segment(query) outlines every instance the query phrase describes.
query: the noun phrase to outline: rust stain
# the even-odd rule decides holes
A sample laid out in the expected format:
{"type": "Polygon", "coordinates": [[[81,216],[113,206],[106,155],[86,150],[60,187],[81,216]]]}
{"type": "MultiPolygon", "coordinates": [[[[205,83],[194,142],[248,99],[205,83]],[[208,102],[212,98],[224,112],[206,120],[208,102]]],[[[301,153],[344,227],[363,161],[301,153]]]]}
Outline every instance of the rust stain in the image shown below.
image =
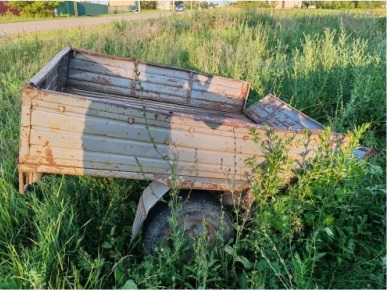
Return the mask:
{"type": "Polygon", "coordinates": [[[225,190],[225,187],[223,185],[216,183],[199,183],[192,181],[184,181],[180,183],[179,188],[182,189],[194,189],[209,190],[220,191],[225,190]]]}
{"type": "Polygon", "coordinates": [[[46,141],[45,146],[46,147],[45,151],[46,159],[50,166],[51,165],[55,165],[54,159],[51,147],[49,145],[49,141],[46,141]]]}
{"type": "Polygon", "coordinates": [[[169,83],[175,83],[176,81],[176,79],[172,78],[168,78],[167,81],[169,83]]]}
{"type": "Polygon", "coordinates": [[[58,111],[62,113],[66,112],[65,111],[65,106],[61,105],[58,106],[58,111]]]}
{"type": "Polygon", "coordinates": [[[157,114],[158,113],[154,114],[154,117],[155,121],[158,120],[159,115],[157,114]]]}
{"type": "Polygon", "coordinates": [[[377,148],[370,148],[372,149],[368,149],[368,150],[364,156],[362,157],[366,158],[370,157],[379,152],[379,149],[377,148]]]}
{"type": "Polygon", "coordinates": [[[110,83],[110,81],[104,77],[100,76],[98,76],[96,80],[99,84],[104,85],[109,85],[110,83]]]}

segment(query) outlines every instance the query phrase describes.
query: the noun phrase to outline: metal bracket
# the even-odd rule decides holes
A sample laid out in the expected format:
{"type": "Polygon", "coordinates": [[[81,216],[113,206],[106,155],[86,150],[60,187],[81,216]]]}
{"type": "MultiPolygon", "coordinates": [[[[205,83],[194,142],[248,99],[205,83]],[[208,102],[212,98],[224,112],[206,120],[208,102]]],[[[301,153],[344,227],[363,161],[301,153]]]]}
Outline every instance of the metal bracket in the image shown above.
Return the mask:
{"type": "Polygon", "coordinates": [[[142,195],[139,200],[136,213],[135,219],[132,228],[131,242],[133,241],[137,233],[141,227],[146,218],[149,211],[163,196],[166,193],[171,189],[164,183],[157,181],[152,181],[144,190],[142,195]]]}
{"type": "Polygon", "coordinates": [[[43,178],[44,174],[45,173],[35,172],[23,172],[19,167],[19,191],[21,194],[25,194],[28,190],[30,185],[39,181],[43,178]]]}

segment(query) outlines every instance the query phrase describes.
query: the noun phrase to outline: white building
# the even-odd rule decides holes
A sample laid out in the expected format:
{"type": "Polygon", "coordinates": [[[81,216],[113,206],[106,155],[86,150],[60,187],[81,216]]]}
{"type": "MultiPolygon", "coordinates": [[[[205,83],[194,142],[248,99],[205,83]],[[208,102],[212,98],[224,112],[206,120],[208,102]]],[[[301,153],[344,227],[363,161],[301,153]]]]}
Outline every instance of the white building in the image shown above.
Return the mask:
{"type": "Polygon", "coordinates": [[[172,10],[173,5],[173,1],[167,0],[158,0],[157,3],[157,9],[162,10],[172,10]]]}

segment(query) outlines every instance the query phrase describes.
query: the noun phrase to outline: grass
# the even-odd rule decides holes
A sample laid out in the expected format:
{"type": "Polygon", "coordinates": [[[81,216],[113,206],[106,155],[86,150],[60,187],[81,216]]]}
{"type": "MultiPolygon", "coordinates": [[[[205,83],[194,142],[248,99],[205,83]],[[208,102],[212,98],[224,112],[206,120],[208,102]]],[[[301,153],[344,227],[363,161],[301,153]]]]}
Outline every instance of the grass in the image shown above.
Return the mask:
{"type": "MultiPolygon", "coordinates": [[[[52,20],[67,19],[69,20],[83,18],[88,17],[112,17],[116,16],[133,15],[133,14],[137,15],[138,13],[128,12],[123,12],[121,13],[116,13],[106,14],[96,15],[74,16],[70,16],[48,17],[34,17],[22,16],[18,16],[11,14],[6,14],[2,16],[0,14],[0,24],[12,23],[23,22],[28,22],[46,20],[52,20]]],[[[140,14],[160,13],[160,11],[158,10],[141,10],[140,14]]]]}
{"type": "Polygon", "coordinates": [[[143,21],[119,21],[85,30],[78,28],[2,38],[0,50],[0,147],[1,157],[0,174],[0,288],[76,289],[145,288],[164,288],[291,289],[296,288],[385,289],[386,259],[385,236],[385,157],[386,65],[385,18],[372,14],[305,11],[218,11],[214,10],[143,21]],[[255,202],[251,209],[254,214],[251,221],[241,215],[240,209],[234,208],[236,237],[233,243],[207,251],[200,240],[195,247],[196,258],[181,265],[180,254],[163,248],[153,255],[143,254],[139,238],[130,246],[129,239],[137,201],[145,186],[142,182],[107,178],[47,176],[25,196],[19,195],[17,165],[20,111],[20,87],[69,42],[73,46],[119,56],[128,57],[252,81],[251,102],[271,92],[317,120],[342,132],[353,131],[353,141],[380,148],[380,153],[367,161],[359,162],[348,158],[348,150],[344,149],[337,155],[326,158],[323,144],[317,159],[311,162],[314,166],[298,176],[299,181],[284,192],[277,192],[279,182],[275,175],[287,164],[286,146],[273,135],[266,152],[267,164],[259,165],[250,161],[257,174],[252,183],[255,202]]]}

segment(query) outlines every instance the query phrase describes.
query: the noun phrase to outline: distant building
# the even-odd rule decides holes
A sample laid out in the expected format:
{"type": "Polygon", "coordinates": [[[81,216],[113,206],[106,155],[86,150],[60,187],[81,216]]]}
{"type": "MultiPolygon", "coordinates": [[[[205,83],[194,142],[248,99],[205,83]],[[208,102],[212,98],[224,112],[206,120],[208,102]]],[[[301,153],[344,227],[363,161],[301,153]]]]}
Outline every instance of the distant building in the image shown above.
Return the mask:
{"type": "Polygon", "coordinates": [[[157,3],[157,9],[162,10],[170,10],[172,9],[173,1],[163,0],[158,0],[157,3]]]}
{"type": "Polygon", "coordinates": [[[121,13],[130,11],[130,7],[136,5],[137,5],[138,1],[108,1],[108,13],[110,14],[121,13]]]}
{"type": "Polygon", "coordinates": [[[114,7],[117,6],[131,6],[136,5],[137,1],[108,1],[108,6],[114,7]]]}
{"type": "Polygon", "coordinates": [[[266,2],[269,4],[273,2],[277,3],[276,4],[275,8],[301,8],[302,4],[302,1],[270,1],[270,0],[266,2]]]}

